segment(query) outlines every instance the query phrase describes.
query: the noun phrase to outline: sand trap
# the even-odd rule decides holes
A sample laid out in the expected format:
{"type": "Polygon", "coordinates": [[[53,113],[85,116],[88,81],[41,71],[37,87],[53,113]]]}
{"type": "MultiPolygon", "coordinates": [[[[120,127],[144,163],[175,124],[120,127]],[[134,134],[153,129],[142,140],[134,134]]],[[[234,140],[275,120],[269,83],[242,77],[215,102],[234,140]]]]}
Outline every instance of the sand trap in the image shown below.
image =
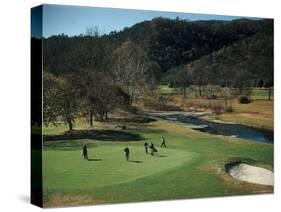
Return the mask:
{"type": "Polygon", "coordinates": [[[272,171],[263,168],[252,166],[244,163],[240,163],[236,165],[229,169],[229,174],[233,177],[239,180],[248,182],[253,183],[265,185],[274,185],[274,175],[272,171]]]}

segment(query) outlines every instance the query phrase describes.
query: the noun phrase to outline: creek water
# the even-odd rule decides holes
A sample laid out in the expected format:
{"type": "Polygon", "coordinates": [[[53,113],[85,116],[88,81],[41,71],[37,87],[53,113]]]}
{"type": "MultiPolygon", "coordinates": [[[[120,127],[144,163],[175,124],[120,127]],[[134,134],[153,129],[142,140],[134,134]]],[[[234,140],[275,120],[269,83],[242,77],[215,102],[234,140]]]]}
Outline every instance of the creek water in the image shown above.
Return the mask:
{"type": "Polygon", "coordinates": [[[193,116],[179,113],[170,114],[166,113],[155,113],[148,116],[155,118],[167,120],[181,123],[190,128],[204,132],[207,132],[212,134],[228,136],[236,137],[250,140],[259,142],[272,143],[273,145],[273,131],[256,128],[246,126],[238,124],[228,123],[219,123],[193,116]]]}

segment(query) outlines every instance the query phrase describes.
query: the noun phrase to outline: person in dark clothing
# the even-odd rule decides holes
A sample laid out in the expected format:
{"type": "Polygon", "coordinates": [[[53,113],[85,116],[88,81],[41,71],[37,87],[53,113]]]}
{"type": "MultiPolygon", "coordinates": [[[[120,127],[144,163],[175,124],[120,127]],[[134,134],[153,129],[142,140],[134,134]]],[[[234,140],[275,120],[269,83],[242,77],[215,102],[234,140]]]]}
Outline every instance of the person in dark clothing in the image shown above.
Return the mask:
{"type": "Polygon", "coordinates": [[[148,154],[148,143],[146,142],[144,143],[145,153],[148,154]]]}
{"type": "Polygon", "coordinates": [[[128,147],[127,146],[124,150],[125,154],[125,157],[128,162],[129,160],[129,156],[130,152],[128,147]]]}
{"type": "Polygon", "coordinates": [[[162,139],[161,148],[164,147],[166,148],[165,138],[162,136],[162,139]]]}
{"type": "Polygon", "coordinates": [[[82,155],[85,160],[88,160],[88,156],[87,145],[85,145],[87,144],[83,145],[82,151],[82,155]]]}
{"type": "Polygon", "coordinates": [[[156,151],[157,153],[157,150],[152,142],[151,143],[151,144],[149,148],[150,148],[151,152],[151,156],[153,156],[156,151]]]}

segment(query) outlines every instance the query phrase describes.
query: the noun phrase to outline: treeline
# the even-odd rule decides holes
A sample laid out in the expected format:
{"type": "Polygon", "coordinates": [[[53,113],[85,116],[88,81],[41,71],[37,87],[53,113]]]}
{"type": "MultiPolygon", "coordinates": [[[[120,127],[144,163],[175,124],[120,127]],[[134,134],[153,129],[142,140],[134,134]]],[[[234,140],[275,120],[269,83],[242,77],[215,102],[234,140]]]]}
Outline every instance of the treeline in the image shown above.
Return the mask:
{"type": "Polygon", "coordinates": [[[192,21],[177,19],[174,20],[162,18],[156,18],[151,21],[142,22],[115,35],[116,38],[123,41],[129,38],[136,43],[141,43],[148,53],[151,59],[157,62],[161,68],[161,72],[165,72],[172,67],[189,63],[194,60],[218,50],[223,47],[233,44],[233,43],[245,38],[250,37],[258,33],[262,33],[273,36],[273,20],[258,20],[260,21],[244,19],[229,21],[192,21]]]}
{"type": "MultiPolygon", "coordinates": [[[[93,118],[106,119],[108,113],[117,107],[127,107],[132,104],[136,96],[153,91],[160,83],[168,84],[173,87],[182,87],[184,98],[186,94],[186,88],[195,84],[201,96],[201,87],[211,84],[226,87],[235,87],[243,89],[250,86],[269,87],[273,86],[273,20],[248,20],[244,19],[231,21],[198,21],[192,22],[187,20],[156,18],[151,21],[142,22],[118,32],[112,32],[107,35],[101,35],[97,28],[88,28],[85,34],[70,37],[64,34],[42,39],[43,43],[44,89],[44,123],[56,123],[57,119],[68,123],[71,130],[76,117],[87,117],[92,126],[93,118]]],[[[39,42],[35,37],[31,39],[33,43],[39,42]]]]}
{"type": "Polygon", "coordinates": [[[51,73],[45,71],[43,78],[43,83],[44,87],[43,94],[43,118],[45,125],[50,123],[57,124],[59,120],[68,124],[70,130],[72,130],[76,118],[80,117],[84,117],[89,121],[89,125],[93,126],[93,119],[94,117],[100,120],[108,119],[108,112],[119,106],[124,107],[129,106],[129,96],[119,87],[114,83],[110,77],[100,73],[90,72],[84,72],[79,75],[69,74],[64,74],[59,76],[55,76],[51,73]]]}
{"type": "Polygon", "coordinates": [[[251,20],[243,19],[231,21],[192,21],[177,19],[174,20],[162,18],[156,18],[150,21],[145,21],[119,32],[112,32],[107,35],[100,35],[97,29],[88,29],[86,33],[78,36],[69,37],[65,35],[52,36],[44,40],[44,68],[52,72],[74,72],[81,69],[87,69],[87,63],[92,60],[90,54],[98,54],[102,57],[101,51],[105,54],[109,54],[119,47],[125,42],[129,40],[141,47],[147,55],[149,59],[159,66],[160,75],[164,73],[171,68],[177,66],[189,63],[211,53],[245,38],[250,37],[258,33],[262,33],[271,36],[273,35],[273,20],[268,19],[262,20],[251,20]]]}
{"type": "MultiPolygon", "coordinates": [[[[51,123],[56,124],[58,120],[68,124],[71,131],[76,118],[81,117],[86,117],[92,127],[94,118],[101,120],[108,119],[108,113],[117,107],[120,107],[126,110],[130,110],[135,95],[147,92],[154,89],[155,81],[153,72],[155,69],[154,64],[150,62],[145,52],[138,46],[129,40],[110,52],[107,47],[97,35],[87,36],[86,40],[80,39],[84,42],[91,41],[88,45],[81,49],[79,54],[70,53],[63,59],[62,63],[69,67],[69,71],[57,69],[53,72],[48,70],[44,71],[43,82],[43,103],[44,123],[47,124],[51,123]],[[77,58],[78,61],[74,62],[78,65],[76,70],[65,63],[71,62],[77,58]]],[[[69,46],[70,50],[74,46],[69,46]]],[[[56,63],[59,67],[60,63],[56,63]]],[[[64,35],[61,39],[64,40],[64,35]]]]}
{"type": "Polygon", "coordinates": [[[252,87],[263,87],[268,88],[270,100],[271,90],[273,86],[273,41],[273,37],[263,33],[259,33],[251,37],[243,39],[231,45],[222,48],[208,55],[206,55],[186,65],[178,66],[169,69],[162,79],[162,82],[169,83],[171,87],[182,87],[185,96],[185,88],[191,85],[196,85],[199,90],[199,95],[201,96],[204,85],[212,84],[213,85],[219,85],[223,87],[228,87],[239,88],[241,95],[244,89],[245,90],[252,87]]]}

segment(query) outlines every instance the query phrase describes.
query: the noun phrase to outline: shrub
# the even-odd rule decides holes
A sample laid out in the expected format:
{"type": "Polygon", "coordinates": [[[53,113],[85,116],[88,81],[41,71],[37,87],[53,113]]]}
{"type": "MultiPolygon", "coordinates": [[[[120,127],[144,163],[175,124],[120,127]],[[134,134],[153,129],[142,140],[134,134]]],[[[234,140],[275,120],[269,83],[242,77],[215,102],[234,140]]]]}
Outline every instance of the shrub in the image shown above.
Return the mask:
{"type": "Polygon", "coordinates": [[[144,107],[147,108],[154,110],[163,110],[171,111],[176,110],[180,110],[182,109],[177,106],[172,104],[169,104],[169,102],[174,102],[169,97],[161,96],[157,97],[159,98],[147,98],[143,103],[144,107]]]}
{"type": "Polygon", "coordinates": [[[233,112],[233,107],[232,106],[228,106],[225,108],[225,112],[233,112]]]}
{"type": "Polygon", "coordinates": [[[213,94],[214,95],[209,95],[208,94],[207,99],[217,99],[217,96],[213,94]]]}
{"type": "Polygon", "coordinates": [[[138,108],[135,106],[129,106],[125,109],[127,109],[127,111],[132,112],[130,113],[137,114],[139,112],[138,108]]]}
{"type": "Polygon", "coordinates": [[[222,113],[223,107],[219,104],[214,104],[213,103],[212,108],[215,114],[220,115],[222,113]]]}
{"type": "Polygon", "coordinates": [[[247,104],[251,102],[249,97],[247,96],[240,96],[239,99],[238,98],[240,104],[247,104]]]}

